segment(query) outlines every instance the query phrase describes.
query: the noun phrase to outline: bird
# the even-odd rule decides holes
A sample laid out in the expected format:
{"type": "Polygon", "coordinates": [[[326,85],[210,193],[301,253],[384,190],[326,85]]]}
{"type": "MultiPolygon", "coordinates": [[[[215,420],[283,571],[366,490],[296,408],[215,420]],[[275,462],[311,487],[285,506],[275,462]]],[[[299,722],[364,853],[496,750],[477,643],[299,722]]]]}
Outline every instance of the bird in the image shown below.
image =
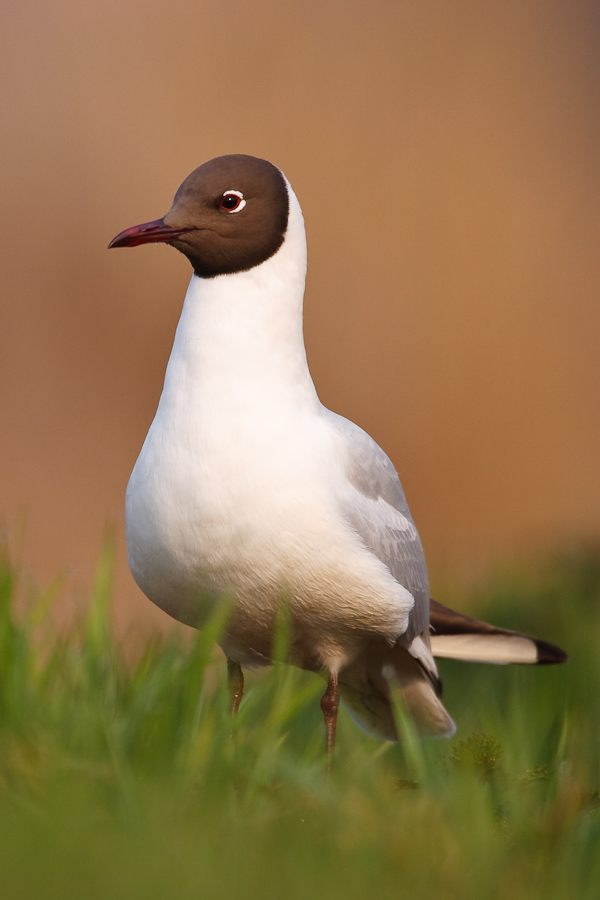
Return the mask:
{"type": "Polygon", "coordinates": [[[284,607],[290,626],[289,663],[323,675],[328,683],[321,701],[328,759],[333,753],[340,700],[361,728],[386,740],[399,740],[392,692],[395,688],[419,736],[452,736],[456,726],[443,704],[435,656],[492,662],[557,663],[567,658],[562,649],[524,634],[498,628],[451,610],[431,599],[423,547],[394,465],[377,443],[356,424],[322,406],[308,368],[303,333],[303,305],[307,259],[305,226],[300,204],[284,172],[269,161],[245,154],[230,154],[203,163],[184,180],[164,217],[125,229],[110,242],[109,249],[165,242],[185,255],[193,267],[157,410],[127,486],[125,506],[127,555],[134,581],[152,602],[179,621],[200,629],[222,602],[232,603],[219,643],[226,656],[232,713],[236,713],[243,695],[244,669],[271,664],[275,631],[284,607]]]}

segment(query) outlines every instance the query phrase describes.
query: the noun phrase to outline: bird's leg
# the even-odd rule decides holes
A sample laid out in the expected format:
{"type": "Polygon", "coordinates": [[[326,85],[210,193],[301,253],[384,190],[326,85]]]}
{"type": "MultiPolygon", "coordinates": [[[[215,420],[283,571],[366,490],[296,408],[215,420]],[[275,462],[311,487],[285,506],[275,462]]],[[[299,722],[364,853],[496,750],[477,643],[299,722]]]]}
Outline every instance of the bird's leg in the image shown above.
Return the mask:
{"type": "Polygon", "coordinates": [[[231,699],[231,705],[230,707],[231,715],[236,715],[243,695],[244,681],[243,671],[239,664],[234,662],[228,658],[227,661],[228,685],[231,699]]]}
{"type": "Polygon", "coordinates": [[[326,729],[326,750],[328,758],[331,759],[335,744],[337,716],[339,704],[339,689],[337,673],[331,673],[326,691],[321,700],[321,707],[324,717],[326,729]]]}

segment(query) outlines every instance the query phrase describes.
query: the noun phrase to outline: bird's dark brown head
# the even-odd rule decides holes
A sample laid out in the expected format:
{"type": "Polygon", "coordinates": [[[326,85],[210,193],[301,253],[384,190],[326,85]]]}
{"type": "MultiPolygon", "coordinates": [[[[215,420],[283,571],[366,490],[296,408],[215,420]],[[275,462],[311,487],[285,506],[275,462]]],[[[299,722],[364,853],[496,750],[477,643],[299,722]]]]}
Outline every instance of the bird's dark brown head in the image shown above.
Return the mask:
{"type": "Polygon", "coordinates": [[[108,248],[136,246],[143,243],[164,242],[173,246],[190,259],[196,275],[206,278],[248,270],[270,258],[283,243],[287,227],[289,211],[289,198],[285,180],[279,169],[265,160],[245,155],[227,155],[212,160],[195,169],[185,180],[177,191],[172,207],[163,218],[126,229],[111,241],[108,248]]]}

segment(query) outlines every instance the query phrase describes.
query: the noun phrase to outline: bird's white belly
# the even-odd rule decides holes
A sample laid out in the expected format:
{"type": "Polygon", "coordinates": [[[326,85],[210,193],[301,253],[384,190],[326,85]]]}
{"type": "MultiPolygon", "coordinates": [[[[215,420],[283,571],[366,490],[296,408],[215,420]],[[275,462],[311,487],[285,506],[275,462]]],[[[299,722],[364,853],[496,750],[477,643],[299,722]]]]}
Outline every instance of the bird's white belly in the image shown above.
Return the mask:
{"type": "Polygon", "coordinates": [[[239,439],[215,440],[182,434],[178,436],[155,420],[135,467],[128,486],[126,508],[128,559],[135,581],[149,598],[175,618],[193,625],[201,625],[224,593],[235,597],[235,610],[230,624],[228,652],[246,662],[242,649],[268,654],[277,602],[289,603],[294,620],[301,623],[301,641],[313,647],[321,661],[346,659],[355,654],[362,636],[376,632],[391,638],[404,632],[413,597],[393,579],[386,567],[361,545],[359,538],[338,512],[330,484],[321,475],[328,436],[287,433],[286,428],[257,448],[256,435],[261,433],[254,422],[246,447],[239,439]],[[313,456],[313,441],[319,445],[313,456]]]}

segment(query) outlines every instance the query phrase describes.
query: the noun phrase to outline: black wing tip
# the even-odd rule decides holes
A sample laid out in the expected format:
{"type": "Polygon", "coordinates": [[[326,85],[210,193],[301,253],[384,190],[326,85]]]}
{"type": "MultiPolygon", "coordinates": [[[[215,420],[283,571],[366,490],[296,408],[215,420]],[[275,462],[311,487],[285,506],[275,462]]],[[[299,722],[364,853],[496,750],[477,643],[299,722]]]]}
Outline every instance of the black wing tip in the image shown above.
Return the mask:
{"type": "Polygon", "coordinates": [[[561,648],[548,642],[537,639],[534,640],[538,651],[538,659],[536,665],[553,665],[565,663],[569,658],[568,654],[561,648]]]}

